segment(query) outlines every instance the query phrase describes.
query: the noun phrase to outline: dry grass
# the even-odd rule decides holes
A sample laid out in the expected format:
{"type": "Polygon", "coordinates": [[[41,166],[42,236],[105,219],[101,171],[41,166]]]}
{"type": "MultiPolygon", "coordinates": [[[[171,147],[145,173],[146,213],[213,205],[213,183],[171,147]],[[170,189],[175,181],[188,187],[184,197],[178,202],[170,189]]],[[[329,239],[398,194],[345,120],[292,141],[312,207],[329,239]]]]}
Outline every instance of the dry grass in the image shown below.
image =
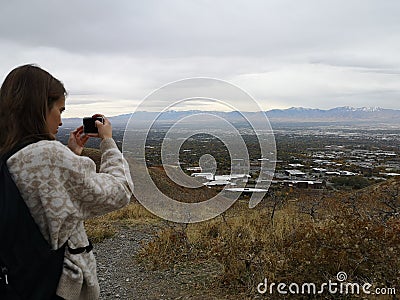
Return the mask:
{"type": "Polygon", "coordinates": [[[399,216],[400,208],[399,181],[397,180],[355,193],[335,193],[311,197],[296,191],[286,197],[284,203],[275,213],[271,221],[271,206],[266,205],[252,210],[248,209],[245,203],[239,201],[225,214],[211,221],[185,226],[171,226],[161,231],[156,239],[144,247],[140,257],[141,261],[154,268],[168,267],[184,260],[196,261],[217,260],[220,264],[223,271],[214,287],[228,288],[233,293],[244,293],[254,295],[257,284],[267,277],[270,282],[310,282],[321,283],[336,279],[336,274],[341,271],[347,273],[349,282],[370,283],[377,287],[399,287],[400,277],[400,220],[399,216]]]}
{"type": "Polygon", "coordinates": [[[122,220],[126,222],[131,222],[135,223],[140,222],[151,222],[155,220],[159,220],[157,217],[152,214],[147,210],[139,203],[135,200],[133,200],[129,205],[119,210],[112,212],[107,215],[107,218],[111,221],[120,221],[122,220]]]}
{"type": "Polygon", "coordinates": [[[130,204],[123,208],[105,215],[90,219],[85,222],[85,227],[89,238],[95,243],[100,242],[105,239],[113,236],[117,231],[117,227],[122,224],[126,225],[151,224],[156,223],[160,221],[160,219],[149,212],[139,203],[135,200],[132,200],[130,204]]]}
{"type": "Polygon", "coordinates": [[[85,224],[85,228],[89,238],[93,243],[97,243],[103,241],[104,239],[112,237],[116,233],[116,229],[115,227],[106,216],[102,216],[100,217],[94,218],[86,221],[85,224]]]}

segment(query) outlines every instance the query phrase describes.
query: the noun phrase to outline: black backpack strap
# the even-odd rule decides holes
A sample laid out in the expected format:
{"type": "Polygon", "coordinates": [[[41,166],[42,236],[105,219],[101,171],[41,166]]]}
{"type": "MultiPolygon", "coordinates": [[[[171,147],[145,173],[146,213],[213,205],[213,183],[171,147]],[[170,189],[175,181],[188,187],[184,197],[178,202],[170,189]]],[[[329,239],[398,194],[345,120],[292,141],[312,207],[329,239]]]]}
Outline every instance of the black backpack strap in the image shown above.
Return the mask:
{"type": "Polygon", "coordinates": [[[13,155],[27,146],[33,143],[35,143],[35,141],[31,140],[28,141],[26,140],[20,142],[16,145],[9,151],[1,156],[1,161],[5,162],[13,155]]]}
{"type": "Polygon", "coordinates": [[[90,240],[89,241],[89,245],[85,247],[80,247],[75,249],[71,248],[68,245],[68,250],[71,254],[75,255],[76,254],[80,254],[84,252],[90,253],[88,252],[92,251],[93,247],[93,246],[90,240]]]}

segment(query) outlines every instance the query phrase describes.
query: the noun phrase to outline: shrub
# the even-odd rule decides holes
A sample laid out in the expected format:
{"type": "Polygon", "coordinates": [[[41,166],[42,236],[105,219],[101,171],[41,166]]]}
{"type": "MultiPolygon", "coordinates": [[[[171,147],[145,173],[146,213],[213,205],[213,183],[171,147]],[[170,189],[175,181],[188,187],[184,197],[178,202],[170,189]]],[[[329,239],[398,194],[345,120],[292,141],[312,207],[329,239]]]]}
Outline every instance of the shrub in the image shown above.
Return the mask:
{"type": "Polygon", "coordinates": [[[331,180],[335,187],[346,187],[356,189],[361,189],[366,187],[370,185],[370,184],[369,180],[361,176],[339,176],[331,179],[331,180]]]}

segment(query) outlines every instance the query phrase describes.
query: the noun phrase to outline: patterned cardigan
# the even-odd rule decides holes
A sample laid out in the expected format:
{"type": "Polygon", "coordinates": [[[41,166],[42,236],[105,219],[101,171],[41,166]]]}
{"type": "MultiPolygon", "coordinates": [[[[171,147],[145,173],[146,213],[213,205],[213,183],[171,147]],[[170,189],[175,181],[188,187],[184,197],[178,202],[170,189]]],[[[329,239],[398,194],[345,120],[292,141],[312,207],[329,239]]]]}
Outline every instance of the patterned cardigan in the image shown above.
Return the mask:
{"type": "MultiPolygon", "coordinates": [[[[40,230],[53,249],[57,249],[67,241],[69,247],[74,249],[88,246],[88,240],[83,221],[91,217],[105,214],[123,207],[128,203],[131,197],[132,181],[127,163],[118,149],[113,139],[109,138],[102,141],[100,145],[101,159],[100,172],[96,173],[95,163],[89,158],[76,155],[67,147],[56,141],[42,141],[29,145],[9,158],[7,165],[18,188],[40,230]]],[[[66,299],[98,299],[100,290],[97,278],[95,258],[93,252],[77,254],[71,254],[66,248],[63,270],[56,294],[66,299]]]]}

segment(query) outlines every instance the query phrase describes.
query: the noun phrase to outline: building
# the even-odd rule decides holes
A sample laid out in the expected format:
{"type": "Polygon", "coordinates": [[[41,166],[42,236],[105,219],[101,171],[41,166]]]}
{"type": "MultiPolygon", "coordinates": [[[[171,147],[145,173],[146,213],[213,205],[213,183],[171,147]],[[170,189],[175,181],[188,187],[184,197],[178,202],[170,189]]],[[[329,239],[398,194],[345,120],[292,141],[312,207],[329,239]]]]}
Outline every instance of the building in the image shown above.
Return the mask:
{"type": "Polygon", "coordinates": [[[284,171],[287,176],[292,177],[302,177],[306,176],[306,173],[303,172],[299,170],[286,170],[284,171]]]}
{"type": "Polygon", "coordinates": [[[320,189],[324,187],[326,185],[324,181],[320,181],[304,180],[285,180],[282,182],[284,186],[290,187],[294,187],[308,189],[308,188],[315,189],[320,189]]]}

